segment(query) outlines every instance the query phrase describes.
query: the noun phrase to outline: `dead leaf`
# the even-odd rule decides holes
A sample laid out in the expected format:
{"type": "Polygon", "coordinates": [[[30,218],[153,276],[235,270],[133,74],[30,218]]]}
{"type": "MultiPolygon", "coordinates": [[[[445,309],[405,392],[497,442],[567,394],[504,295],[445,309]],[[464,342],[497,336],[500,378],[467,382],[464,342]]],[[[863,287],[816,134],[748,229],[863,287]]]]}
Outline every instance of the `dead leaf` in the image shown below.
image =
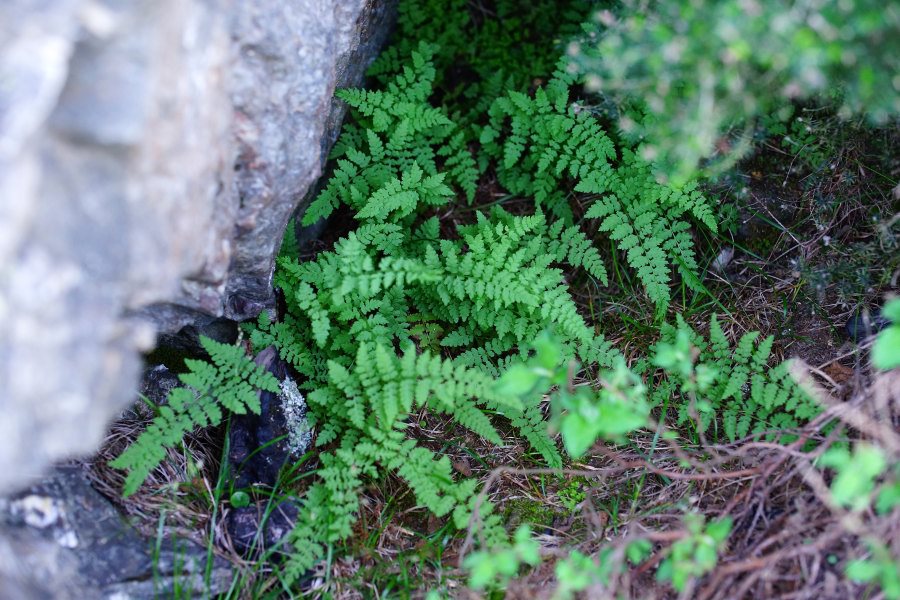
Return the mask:
{"type": "Polygon", "coordinates": [[[452,468],[462,475],[468,478],[472,476],[472,470],[468,458],[464,457],[459,460],[452,463],[452,468]]]}
{"type": "Polygon", "coordinates": [[[852,369],[836,361],[833,361],[826,366],[823,370],[835,383],[842,384],[847,381],[852,377],[853,373],[852,369]]]}

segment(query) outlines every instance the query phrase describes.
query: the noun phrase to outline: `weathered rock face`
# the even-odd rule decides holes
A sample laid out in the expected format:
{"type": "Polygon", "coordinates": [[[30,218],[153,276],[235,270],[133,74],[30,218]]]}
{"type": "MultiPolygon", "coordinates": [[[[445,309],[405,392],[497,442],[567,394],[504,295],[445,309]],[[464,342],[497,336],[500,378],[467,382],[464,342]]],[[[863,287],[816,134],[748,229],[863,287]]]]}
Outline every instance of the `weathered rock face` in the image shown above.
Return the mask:
{"type": "Polygon", "coordinates": [[[232,567],[221,558],[207,555],[206,548],[190,540],[167,538],[158,540],[146,539],[127,523],[110,502],[93,489],[79,466],[61,467],[40,484],[11,498],[0,498],[0,594],[4,599],[33,600],[52,598],[60,600],[80,600],[88,598],[119,600],[148,600],[186,596],[209,597],[227,590],[232,578],[232,567]],[[213,559],[207,576],[208,557],[213,559]]]}
{"type": "Polygon", "coordinates": [[[93,450],[110,418],[132,398],[139,369],[138,352],[153,347],[155,332],[171,332],[202,317],[248,318],[272,303],[271,278],[274,255],[288,219],[320,173],[342,113],[332,98],[334,88],[356,84],[386,35],[392,10],[392,0],[118,0],[5,0],[0,3],[0,415],[0,490],[25,482],[53,459],[93,450]]]}
{"type": "Polygon", "coordinates": [[[235,128],[238,156],[235,166],[235,193],[239,201],[235,246],[225,290],[225,316],[238,320],[257,315],[263,307],[272,303],[271,277],[274,258],[290,214],[321,173],[328,151],[335,140],[344,112],[343,105],[332,100],[334,88],[361,85],[365,67],[375,58],[389,30],[396,0],[306,0],[298,2],[267,0],[263,2],[238,2],[233,27],[240,68],[236,69],[232,94],[236,110],[235,128]]]}

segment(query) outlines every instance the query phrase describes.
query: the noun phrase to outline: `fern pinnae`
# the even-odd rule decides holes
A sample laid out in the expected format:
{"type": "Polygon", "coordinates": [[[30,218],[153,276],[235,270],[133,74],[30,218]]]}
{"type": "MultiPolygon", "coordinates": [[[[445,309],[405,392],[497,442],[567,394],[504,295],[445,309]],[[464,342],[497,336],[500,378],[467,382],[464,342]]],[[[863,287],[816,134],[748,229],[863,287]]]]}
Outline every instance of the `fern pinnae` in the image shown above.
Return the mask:
{"type": "Polygon", "coordinates": [[[129,448],[110,463],[112,467],[129,470],[123,491],[124,496],[132,495],[165,457],[166,449],[177,445],[186,433],[197,427],[217,425],[224,419],[223,407],[234,413],[259,412],[258,389],[280,393],[280,383],[274,376],[252,362],[240,347],[220,343],[202,336],[200,342],[210,357],[210,362],[189,359],[185,361],[189,371],[178,377],[187,388],[175,388],[168,395],[168,405],[160,405],[159,412],[150,425],[129,448]]]}
{"type": "MultiPolygon", "coordinates": [[[[708,343],[678,315],[676,326],[663,326],[661,339],[671,344],[679,332],[685,335],[691,345],[700,351],[699,361],[712,377],[708,389],[701,390],[702,396],[711,409],[702,416],[707,426],[717,415],[721,417],[725,434],[732,441],[760,431],[794,427],[817,415],[821,410],[816,401],[801,388],[790,376],[787,361],[771,368],[767,365],[774,341],[772,335],[757,343],[759,332],[744,333],[732,349],[717,316],[712,316],[708,343]]],[[[682,401],[678,406],[678,422],[683,423],[691,419],[688,401],[682,401]]]]}

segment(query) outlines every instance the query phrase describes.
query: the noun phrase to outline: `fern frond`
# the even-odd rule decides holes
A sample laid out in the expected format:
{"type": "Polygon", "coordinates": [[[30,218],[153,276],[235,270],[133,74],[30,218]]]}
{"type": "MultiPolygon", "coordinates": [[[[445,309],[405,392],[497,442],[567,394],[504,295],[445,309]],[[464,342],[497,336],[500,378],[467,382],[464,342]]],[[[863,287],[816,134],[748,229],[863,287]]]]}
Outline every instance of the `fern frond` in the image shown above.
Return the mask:
{"type": "MultiPolygon", "coordinates": [[[[716,416],[720,416],[725,434],[732,442],[753,432],[798,426],[819,414],[821,407],[791,377],[786,362],[771,368],[768,363],[774,339],[771,335],[758,344],[759,332],[751,332],[744,334],[733,349],[722,329],[718,317],[713,315],[710,325],[709,344],[678,315],[676,327],[668,326],[663,328],[663,341],[672,344],[678,333],[685,334],[691,345],[699,351],[699,360],[706,372],[714,375],[700,395],[710,408],[702,416],[705,427],[709,425],[716,416]]],[[[689,402],[683,397],[678,405],[678,420],[681,424],[690,420],[689,402]]],[[[670,382],[664,389],[664,394],[671,394],[674,390],[670,382]]],[[[681,386],[687,382],[677,381],[681,386]]]]}
{"type": "Polygon", "coordinates": [[[189,371],[178,377],[186,387],[175,388],[168,394],[167,403],[159,406],[159,413],[148,427],[130,447],[109,464],[115,468],[129,470],[122,494],[126,496],[133,494],[165,457],[166,449],[178,445],[185,434],[197,427],[217,425],[223,420],[223,408],[235,413],[260,412],[258,389],[279,393],[279,382],[273,375],[251,361],[240,347],[220,343],[202,336],[201,343],[212,361],[185,360],[189,371]]]}

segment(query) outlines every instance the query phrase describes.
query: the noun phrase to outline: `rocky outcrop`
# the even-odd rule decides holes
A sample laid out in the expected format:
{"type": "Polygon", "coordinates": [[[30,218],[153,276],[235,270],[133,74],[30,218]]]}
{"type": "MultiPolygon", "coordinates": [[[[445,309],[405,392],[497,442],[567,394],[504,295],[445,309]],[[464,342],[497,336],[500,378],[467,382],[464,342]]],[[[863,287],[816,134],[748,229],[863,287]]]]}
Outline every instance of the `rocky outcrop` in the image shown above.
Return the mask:
{"type": "Polygon", "coordinates": [[[271,278],[274,255],[289,217],[320,174],[342,112],[332,98],[335,87],[357,84],[387,33],[392,8],[390,0],[120,0],[6,0],[0,4],[0,456],[0,490],[23,483],[54,459],[93,450],[110,418],[132,398],[140,366],[138,353],[152,348],[157,332],[172,332],[201,318],[247,319],[272,303],[271,278]]]}
{"type": "Polygon", "coordinates": [[[85,473],[76,465],[58,469],[38,485],[10,498],[0,498],[0,597],[19,600],[53,598],[59,600],[107,599],[112,600],[152,600],[156,598],[195,597],[207,598],[227,590],[233,575],[231,565],[194,541],[165,537],[155,540],[142,537],[117,511],[112,504],[92,488],[85,473]]]}

